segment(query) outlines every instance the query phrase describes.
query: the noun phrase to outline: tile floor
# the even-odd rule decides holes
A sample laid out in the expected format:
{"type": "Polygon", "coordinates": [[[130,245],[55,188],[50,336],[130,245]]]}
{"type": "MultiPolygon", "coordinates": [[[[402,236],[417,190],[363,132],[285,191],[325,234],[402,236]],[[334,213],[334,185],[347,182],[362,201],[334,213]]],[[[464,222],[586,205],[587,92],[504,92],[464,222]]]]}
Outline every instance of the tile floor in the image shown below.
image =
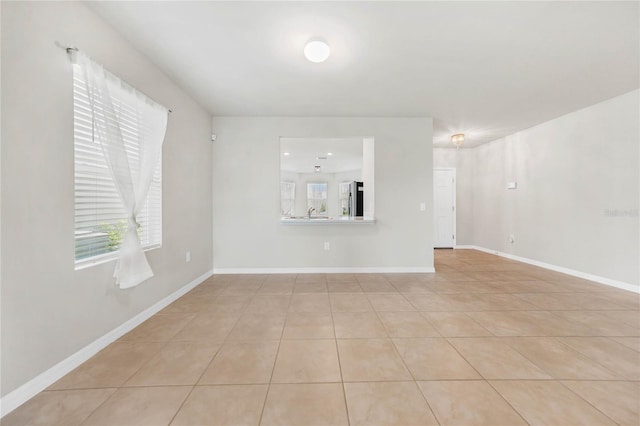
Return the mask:
{"type": "Polygon", "coordinates": [[[3,419],[2,425],[258,425],[586,425],[640,425],[640,295],[478,252],[467,250],[437,250],[435,274],[362,274],[252,275],[214,276],[126,335],[3,419]]]}

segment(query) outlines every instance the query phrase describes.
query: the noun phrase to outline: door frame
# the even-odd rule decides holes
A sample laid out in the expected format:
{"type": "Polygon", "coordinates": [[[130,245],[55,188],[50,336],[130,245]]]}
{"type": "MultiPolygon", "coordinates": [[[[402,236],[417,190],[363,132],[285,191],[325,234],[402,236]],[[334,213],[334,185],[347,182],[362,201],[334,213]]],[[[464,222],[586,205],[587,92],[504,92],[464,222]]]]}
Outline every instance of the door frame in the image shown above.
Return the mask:
{"type": "MultiPolygon", "coordinates": [[[[454,235],[452,249],[457,249],[457,229],[456,225],[457,219],[457,173],[455,167],[434,167],[432,171],[452,171],[453,173],[453,237],[454,235]]],[[[433,208],[432,222],[432,226],[435,226],[435,202],[433,208]]],[[[435,180],[433,180],[433,185],[435,185],[435,180]]],[[[435,249],[435,243],[434,246],[435,249]]]]}

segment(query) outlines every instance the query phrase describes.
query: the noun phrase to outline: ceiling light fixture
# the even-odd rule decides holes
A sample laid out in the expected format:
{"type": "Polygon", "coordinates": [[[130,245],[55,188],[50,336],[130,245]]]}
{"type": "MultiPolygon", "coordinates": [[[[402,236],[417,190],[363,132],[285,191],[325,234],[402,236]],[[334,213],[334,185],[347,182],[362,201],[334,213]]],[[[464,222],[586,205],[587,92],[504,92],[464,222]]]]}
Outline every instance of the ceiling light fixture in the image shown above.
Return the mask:
{"type": "Polygon", "coordinates": [[[456,145],[457,148],[461,148],[460,147],[463,143],[465,139],[465,135],[461,133],[457,134],[455,134],[451,136],[451,142],[456,145]]]}
{"type": "Polygon", "coordinates": [[[283,154],[284,156],[288,156],[291,154],[288,152],[284,152],[283,154]]]}
{"type": "Polygon", "coordinates": [[[328,43],[322,39],[317,38],[313,38],[307,42],[304,48],[304,54],[307,59],[312,62],[316,63],[320,63],[325,61],[329,57],[330,53],[330,49],[328,43]]]}
{"type": "Polygon", "coordinates": [[[334,154],[330,152],[329,153],[328,151],[327,156],[331,156],[334,154]]]}

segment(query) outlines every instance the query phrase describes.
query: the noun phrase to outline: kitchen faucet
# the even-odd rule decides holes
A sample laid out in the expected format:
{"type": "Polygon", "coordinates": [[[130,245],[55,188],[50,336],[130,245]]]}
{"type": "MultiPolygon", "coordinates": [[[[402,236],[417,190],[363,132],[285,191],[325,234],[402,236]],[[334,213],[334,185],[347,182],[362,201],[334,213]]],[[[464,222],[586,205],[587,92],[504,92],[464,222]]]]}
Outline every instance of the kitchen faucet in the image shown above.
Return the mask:
{"type": "Polygon", "coordinates": [[[310,220],[312,212],[315,212],[316,210],[315,208],[311,207],[308,210],[308,217],[310,220]]]}

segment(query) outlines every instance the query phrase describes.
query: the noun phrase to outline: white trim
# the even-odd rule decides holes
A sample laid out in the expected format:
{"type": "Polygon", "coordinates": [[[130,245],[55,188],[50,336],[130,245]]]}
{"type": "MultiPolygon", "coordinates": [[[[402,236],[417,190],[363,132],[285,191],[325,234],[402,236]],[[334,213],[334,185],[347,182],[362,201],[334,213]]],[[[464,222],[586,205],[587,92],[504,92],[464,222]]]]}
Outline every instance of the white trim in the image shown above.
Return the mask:
{"type": "Polygon", "coordinates": [[[540,267],[562,273],[617,288],[629,291],[636,293],[640,293],[640,287],[632,284],[607,278],[571,269],[539,261],[518,256],[478,246],[470,245],[465,246],[457,246],[456,249],[472,249],[484,252],[517,261],[540,267]]]}
{"type": "Polygon", "coordinates": [[[453,248],[456,249],[476,249],[476,246],[470,245],[457,245],[453,248]]]}
{"type": "Polygon", "coordinates": [[[98,352],[179,298],[211,276],[213,272],[211,270],[196,278],[181,288],[138,314],[122,324],[37,376],[0,399],[0,418],[8,414],[93,356],[98,352]]]}
{"type": "MultiPolygon", "coordinates": [[[[119,255],[119,250],[99,255],[93,256],[75,261],[75,269],[76,271],[88,268],[106,263],[117,260],[119,255]]],[[[142,247],[145,252],[163,247],[161,243],[157,243],[149,245],[142,247]]]]}
{"type": "Polygon", "coordinates": [[[335,273],[435,273],[434,267],[319,267],[297,268],[290,268],[284,267],[282,268],[214,268],[214,274],[295,274],[318,273],[326,273],[330,274],[335,273]]]}

